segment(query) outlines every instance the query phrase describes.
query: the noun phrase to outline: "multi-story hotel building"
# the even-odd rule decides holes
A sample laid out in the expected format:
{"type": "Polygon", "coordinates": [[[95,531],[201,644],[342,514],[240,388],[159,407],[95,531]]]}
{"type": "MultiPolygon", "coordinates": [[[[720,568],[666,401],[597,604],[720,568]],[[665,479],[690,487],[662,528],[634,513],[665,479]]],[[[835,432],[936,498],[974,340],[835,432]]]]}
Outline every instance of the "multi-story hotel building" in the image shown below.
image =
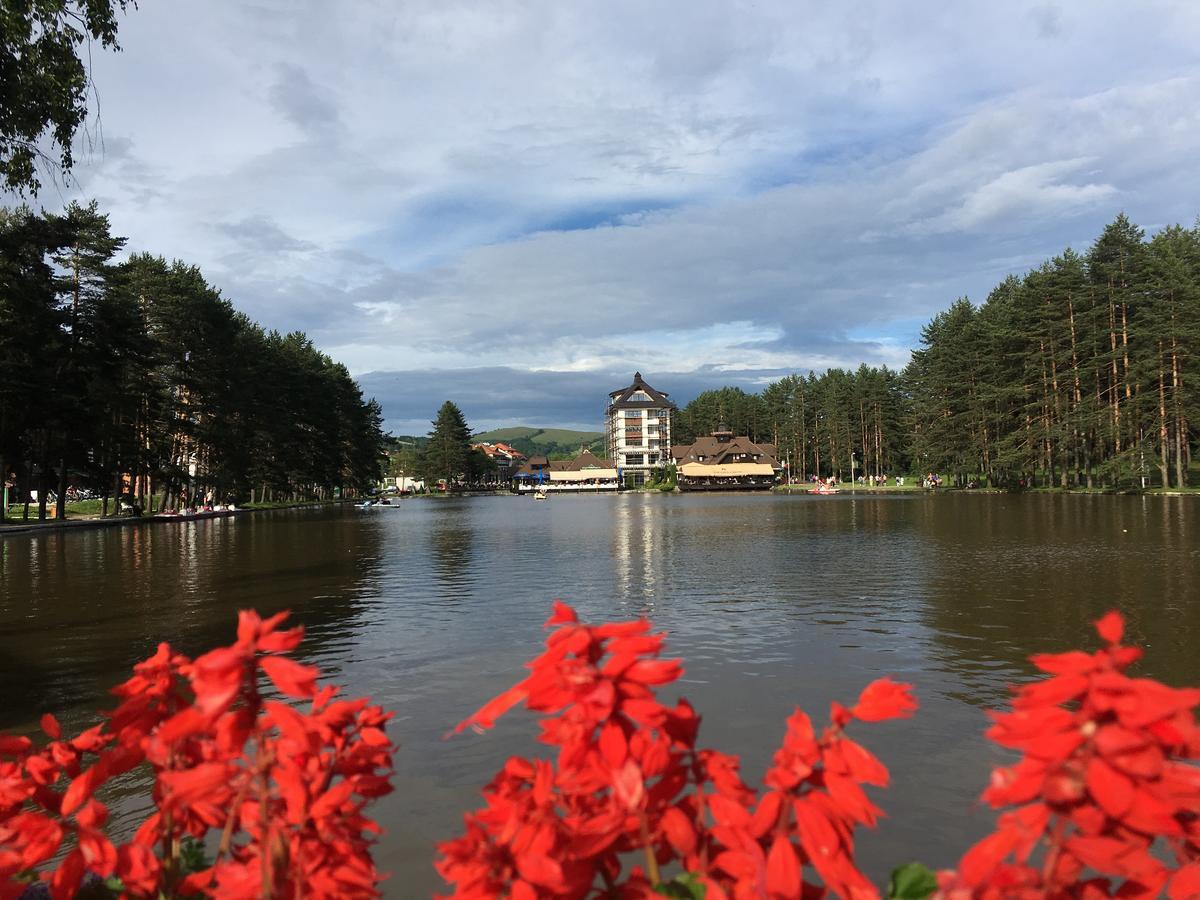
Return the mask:
{"type": "Polygon", "coordinates": [[[631,385],[610,393],[606,414],[606,444],[607,456],[615,465],[623,483],[643,484],[653,470],[671,461],[671,416],[677,407],[668,399],[668,395],[649,386],[638,371],[631,385]]]}

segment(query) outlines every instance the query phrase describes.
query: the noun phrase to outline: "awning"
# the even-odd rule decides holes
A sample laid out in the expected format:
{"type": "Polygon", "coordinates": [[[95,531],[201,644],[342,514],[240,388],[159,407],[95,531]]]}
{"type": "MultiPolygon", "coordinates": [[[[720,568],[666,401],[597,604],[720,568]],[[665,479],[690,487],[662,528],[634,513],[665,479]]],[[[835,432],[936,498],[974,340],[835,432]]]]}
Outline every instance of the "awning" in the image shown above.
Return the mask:
{"type": "Polygon", "coordinates": [[[707,465],[700,463],[686,463],[679,468],[679,473],[686,478],[720,477],[775,476],[775,471],[771,465],[763,463],[740,463],[717,465],[707,465]]]}
{"type": "Polygon", "coordinates": [[[617,480],[617,469],[590,468],[577,471],[550,471],[549,475],[552,482],[577,482],[593,480],[617,480]]]}

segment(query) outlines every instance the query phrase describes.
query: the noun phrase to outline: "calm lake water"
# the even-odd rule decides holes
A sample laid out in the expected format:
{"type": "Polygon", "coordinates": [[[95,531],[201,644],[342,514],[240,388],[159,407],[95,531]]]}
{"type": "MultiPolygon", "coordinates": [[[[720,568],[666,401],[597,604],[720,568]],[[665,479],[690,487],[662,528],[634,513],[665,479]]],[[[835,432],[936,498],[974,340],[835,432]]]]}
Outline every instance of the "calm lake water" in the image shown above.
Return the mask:
{"type": "MultiPolygon", "coordinates": [[[[634,494],[554,498],[543,504],[515,496],[406,501],[398,508],[285,511],[194,523],[93,530],[0,539],[0,730],[29,731],[42,711],[53,710],[72,728],[83,728],[128,667],[166,639],[191,654],[232,639],[237,608],[254,607],[266,614],[289,607],[308,630],[302,654],[336,681],[397,711],[392,733],[399,742],[397,791],[374,808],[388,832],[378,852],[393,896],[422,896],[441,887],[431,865],[435,840],[455,836],[479,789],[510,754],[535,752],[533,719],[516,713],[489,734],[442,739],[458,720],[523,675],[522,663],[538,652],[551,599],[562,596],[592,621],[648,616],[670,633],[668,648],[686,662],[680,690],[704,713],[703,743],[742,755],[748,781],[757,782],[795,704],[823,722],[830,699],[851,701],[870,679],[888,673],[915,684],[922,708],[914,719],[855,729],[892,770],[893,786],[874,797],[892,816],[861,840],[860,859],[880,884],[893,865],[916,858],[934,866],[950,865],[992,819],[976,800],[999,756],[982,738],[986,708],[1004,704],[1008,685],[1029,677],[1028,654],[1094,644],[1089,622],[1114,605],[1127,612],[1133,636],[1148,646],[1143,671],[1174,684],[1200,684],[1200,504],[1194,498],[982,495],[811,497],[634,494]]],[[[120,785],[118,828],[145,809],[136,778],[120,785]]]]}

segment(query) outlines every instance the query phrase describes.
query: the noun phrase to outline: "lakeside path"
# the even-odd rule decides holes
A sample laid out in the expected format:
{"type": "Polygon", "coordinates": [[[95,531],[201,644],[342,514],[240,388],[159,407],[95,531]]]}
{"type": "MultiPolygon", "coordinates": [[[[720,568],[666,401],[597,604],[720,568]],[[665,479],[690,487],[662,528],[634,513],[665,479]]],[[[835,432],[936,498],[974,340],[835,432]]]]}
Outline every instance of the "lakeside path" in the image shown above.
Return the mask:
{"type": "Polygon", "coordinates": [[[43,521],[32,519],[28,521],[9,518],[0,522],[0,538],[20,535],[25,536],[40,532],[87,528],[105,528],[135,525],[177,523],[236,517],[250,513],[289,509],[344,505],[359,502],[356,498],[342,500],[312,501],[282,504],[250,505],[230,510],[216,511],[191,515],[160,515],[92,517],[69,518],[65,520],[47,519],[43,521]]]}

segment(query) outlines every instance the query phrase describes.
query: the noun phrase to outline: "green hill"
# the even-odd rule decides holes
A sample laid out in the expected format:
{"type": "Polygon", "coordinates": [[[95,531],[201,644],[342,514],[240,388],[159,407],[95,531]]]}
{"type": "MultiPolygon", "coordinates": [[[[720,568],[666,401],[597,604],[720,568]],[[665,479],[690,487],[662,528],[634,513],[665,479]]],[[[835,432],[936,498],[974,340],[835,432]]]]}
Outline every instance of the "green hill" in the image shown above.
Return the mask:
{"type": "Polygon", "coordinates": [[[505,442],[527,455],[539,454],[550,455],[573,455],[585,444],[595,451],[601,447],[604,437],[603,431],[578,431],[566,429],[545,429],[526,426],[514,426],[505,428],[494,429],[474,436],[473,440],[477,442],[505,442]]]}

